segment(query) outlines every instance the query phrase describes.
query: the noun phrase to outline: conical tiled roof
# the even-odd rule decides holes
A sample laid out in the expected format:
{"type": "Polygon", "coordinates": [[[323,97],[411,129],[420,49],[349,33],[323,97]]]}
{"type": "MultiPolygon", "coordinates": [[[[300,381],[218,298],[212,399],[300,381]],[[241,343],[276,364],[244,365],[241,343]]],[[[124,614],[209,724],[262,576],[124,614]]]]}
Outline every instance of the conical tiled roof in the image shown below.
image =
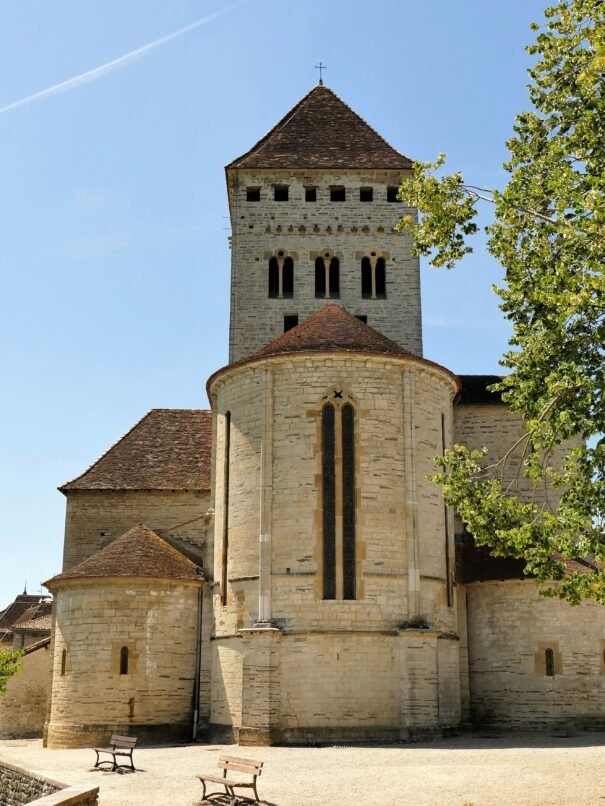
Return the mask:
{"type": "Polygon", "coordinates": [[[331,90],[325,86],[317,85],[255,145],[246,153],[231,163],[226,168],[288,168],[343,169],[408,169],[412,167],[411,160],[398,152],[390,145],[331,90]]]}
{"type": "Polygon", "coordinates": [[[284,333],[254,354],[251,358],[285,353],[315,351],[344,351],[367,352],[394,355],[413,356],[410,352],[372,328],[348,312],[341,306],[334,303],[328,303],[297,326],[284,333]]]}
{"type": "Polygon", "coordinates": [[[103,577],[147,577],[203,580],[203,573],[201,569],[150,529],[143,525],[137,525],[93,555],[72,568],[44,583],[47,588],[54,588],[57,582],[69,579],[103,577]]]}

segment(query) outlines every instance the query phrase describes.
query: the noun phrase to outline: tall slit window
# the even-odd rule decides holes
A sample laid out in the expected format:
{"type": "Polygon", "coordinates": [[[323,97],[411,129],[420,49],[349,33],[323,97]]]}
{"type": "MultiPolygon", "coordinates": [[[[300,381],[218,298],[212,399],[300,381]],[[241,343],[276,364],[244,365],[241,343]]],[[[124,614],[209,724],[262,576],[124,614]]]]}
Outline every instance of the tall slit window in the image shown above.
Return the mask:
{"type": "Polygon", "coordinates": [[[362,298],[367,299],[386,299],[386,263],[384,257],[378,256],[376,252],[372,252],[369,256],[363,256],[361,264],[361,288],[362,298]]]}
{"type": "Polygon", "coordinates": [[[340,297],[340,260],[329,252],[319,256],[315,259],[315,298],[336,298],[340,297]]]}
{"type": "MultiPolygon", "coordinates": [[[[351,404],[335,405],[331,402],[325,404],[322,410],[321,428],[322,460],[322,512],[323,600],[339,599],[352,600],[356,599],[356,523],[355,500],[355,410],[351,404]]],[[[342,392],[334,392],[335,401],[342,400],[342,392]]]]}
{"type": "Polygon", "coordinates": [[[553,676],[553,678],[555,674],[554,657],[554,651],[550,648],[545,649],[545,672],[546,676],[553,676]]]}
{"type": "Polygon", "coordinates": [[[129,657],[129,652],[128,647],[124,646],[120,649],[120,675],[128,675],[129,657]]]}
{"type": "Polygon", "coordinates": [[[223,484],[223,530],[222,553],[221,596],[221,603],[224,607],[227,602],[228,557],[229,541],[229,500],[230,468],[231,438],[231,416],[230,412],[226,412],[224,426],[224,456],[223,461],[224,465],[223,484]]]}
{"type": "Polygon", "coordinates": [[[61,668],[60,672],[61,676],[65,676],[66,671],[67,651],[65,648],[62,650],[61,657],[61,668]]]}
{"type": "Polygon", "coordinates": [[[285,252],[281,251],[275,256],[271,257],[269,261],[268,282],[268,296],[271,298],[292,298],[294,294],[294,265],[292,257],[287,256],[285,252]]]}

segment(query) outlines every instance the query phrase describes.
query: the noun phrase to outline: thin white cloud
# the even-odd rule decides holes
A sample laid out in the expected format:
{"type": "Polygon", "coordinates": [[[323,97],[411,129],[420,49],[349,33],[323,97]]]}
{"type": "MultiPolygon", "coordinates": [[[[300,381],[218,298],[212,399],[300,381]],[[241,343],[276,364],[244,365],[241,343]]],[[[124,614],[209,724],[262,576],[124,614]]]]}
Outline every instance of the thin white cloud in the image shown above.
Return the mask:
{"type": "Polygon", "coordinates": [[[236,6],[232,5],[204,17],[171,33],[149,43],[104,64],[65,81],[59,83],[0,108],[0,114],[2,114],[45,98],[57,95],[68,91],[100,78],[128,64],[170,41],[182,36],[199,27],[208,23],[231,10],[236,6]]]}

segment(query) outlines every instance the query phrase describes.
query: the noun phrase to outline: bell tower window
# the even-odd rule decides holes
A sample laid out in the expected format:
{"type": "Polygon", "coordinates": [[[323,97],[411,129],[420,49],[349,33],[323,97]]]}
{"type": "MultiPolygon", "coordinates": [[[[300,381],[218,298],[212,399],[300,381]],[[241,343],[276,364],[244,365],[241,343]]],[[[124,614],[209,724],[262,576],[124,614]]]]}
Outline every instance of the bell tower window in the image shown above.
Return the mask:
{"type": "Polygon", "coordinates": [[[284,250],[279,250],[269,259],[268,276],[268,296],[271,298],[292,298],[294,294],[294,265],[293,258],[287,254],[284,250]]]}
{"type": "Polygon", "coordinates": [[[386,262],[384,257],[379,255],[376,251],[372,251],[370,254],[363,257],[361,263],[361,288],[362,298],[367,299],[386,299],[386,262]]]}
{"type": "Polygon", "coordinates": [[[286,185],[274,185],[274,201],[283,202],[288,201],[289,195],[289,187],[286,185]]]}
{"type": "Polygon", "coordinates": [[[329,251],[318,256],[315,261],[315,298],[340,298],[340,260],[329,251]]]}

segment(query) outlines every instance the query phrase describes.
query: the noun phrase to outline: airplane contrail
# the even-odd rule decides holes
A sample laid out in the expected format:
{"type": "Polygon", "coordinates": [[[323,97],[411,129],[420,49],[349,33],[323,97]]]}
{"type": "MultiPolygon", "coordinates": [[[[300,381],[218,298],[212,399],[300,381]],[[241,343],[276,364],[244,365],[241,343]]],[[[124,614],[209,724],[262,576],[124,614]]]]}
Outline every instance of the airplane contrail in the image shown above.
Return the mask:
{"type": "Polygon", "coordinates": [[[100,78],[142,56],[154,49],[199,27],[231,10],[236,6],[232,5],[204,17],[190,24],[121,56],[72,78],[59,83],[0,108],[0,115],[4,113],[47,97],[60,94],[100,78]]]}

